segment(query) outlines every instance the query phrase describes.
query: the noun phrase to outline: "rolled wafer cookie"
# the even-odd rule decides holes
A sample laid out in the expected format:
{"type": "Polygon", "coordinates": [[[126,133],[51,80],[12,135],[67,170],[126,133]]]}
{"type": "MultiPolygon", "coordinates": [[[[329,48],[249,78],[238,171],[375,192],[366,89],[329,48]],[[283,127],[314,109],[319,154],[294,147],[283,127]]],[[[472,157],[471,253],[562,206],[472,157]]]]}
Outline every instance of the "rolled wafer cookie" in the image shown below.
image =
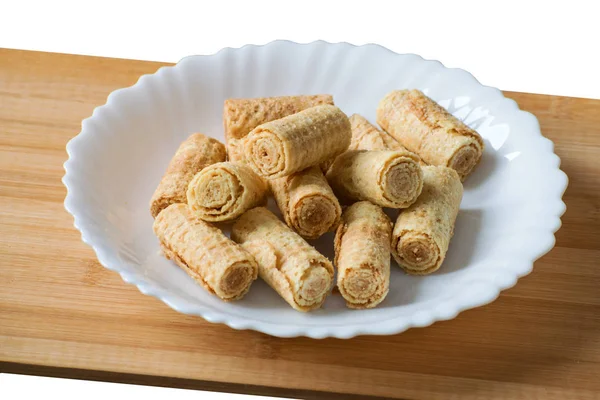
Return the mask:
{"type": "Polygon", "coordinates": [[[429,274],[439,269],[444,260],[453,232],[463,193],[463,187],[458,174],[455,170],[446,167],[434,166],[423,167],[424,179],[423,191],[415,203],[408,208],[400,212],[394,227],[392,235],[392,254],[397,262],[407,273],[417,275],[429,274]]]}
{"type": "Polygon", "coordinates": [[[320,95],[309,95],[238,99],[227,99],[224,103],[223,119],[226,139],[227,143],[231,139],[239,139],[243,138],[251,131],[259,125],[288,116],[318,105],[327,104],[334,105],[333,99],[332,95],[322,94],[320,95]]]}
{"type": "Polygon", "coordinates": [[[311,167],[286,177],[270,180],[271,190],[287,224],[303,237],[309,239],[316,239],[326,232],[334,230],[339,222],[341,214],[341,208],[339,203],[322,172],[318,167],[311,167]]]}
{"type": "Polygon", "coordinates": [[[217,140],[206,136],[200,133],[195,133],[186,139],[180,146],[170,162],[165,174],[162,178],[151,199],[150,206],[151,215],[155,217],[165,208],[171,204],[187,202],[186,193],[188,186],[194,175],[205,167],[214,163],[225,161],[226,155],[226,150],[224,145],[217,140]]]}
{"type": "Polygon", "coordinates": [[[259,175],[272,179],[283,177],[321,163],[335,157],[345,151],[350,143],[351,135],[350,123],[346,115],[337,107],[330,105],[320,105],[274,121],[263,124],[254,129],[246,138],[244,142],[244,155],[245,159],[259,175]]]}
{"type": "Polygon", "coordinates": [[[243,139],[228,139],[226,143],[227,157],[228,161],[239,162],[243,162],[244,160],[243,143],[243,139]]]}
{"type": "Polygon", "coordinates": [[[268,191],[267,183],[248,166],[242,163],[228,162],[222,162],[208,166],[194,176],[188,187],[187,194],[188,207],[201,219],[212,222],[233,220],[248,210],[257,206],[266,204],[268,191]]]}
{"type": "Polygon", "coordinates": [[[259,276],[264,280],[287,302],[296,310],[306,312],[319,308],[323,303],[331,288],[333,280],[334,270],[331,262],[311,246],[267,209],[263,207],[258,207],[244,213],[233,225],[232,234],[232,239],[239,243],[256,258],[259,268],[259,276]]]}
{"type": "Polygon", "coordinates": [[[230,240],[218,229],[195,216],[189,209],[186,204],[178,203],[173,204],[161,211],[154,221],[153,229],[160,242],[164,255],[173,261],[211,293],[226,301],[239,299],[247,293],[252,282],[257,278],[258,268],[254,258],[237,244],[230,240]]]}
{"type": "Polygon", "coordinates": [[[476,131],[470,128],[420,91],[414,90],[400,90],[391,92],[382,99],[377,109],[377,123],[407,149],[417,153],[426,164],[450,167],[457,171],[463,181],[479,162],[483,153],[484,145],[482,138],[476,131]]]}
{"type": "MultiPolygon", "coordinates": [[[[247,164],[244,157],[244,139],[229,139],[226,144],[227,152],[227,157],[228,161],[234,162],[238,164],[242,163],[247,164]]],[[[265,185],[269,188],[268,180],[260,175],[255,174],[265,185]]]]}
{"type": "Polygon", "coordinates": [[[225,138],[228,156],[228,160],[233,161],[243,161],[244,157],[243,150],[243,139],[256,127],[262,124],[291,115],[311,107],[323,104],[329,104],[334,105],[332,95],[302,95],[300,96],[287,96],[263,98],[233,99],[229,99],[224,102],[223,120],[225,133],[225,138]]]}
{"type": "Polygon", "coordinates": [[[352,134],[351,143],[348,150],[397,150],[406,151],[408,150],[387,133],[381,131],[374,126],[364,117],[358,114],[354,114],[349,118],[351,125],[352,134]]]}
{"type": "MultiPolygon", "coordinates": [[[[358,114],[353,114],[350,118],[352,138],[348,150],[395,150],[408,151],[387,133],[381,131],[368,122],[365,118],[358,114]]],[[[330,159],[320,165],[322,171],[326,174],[329,169],[335,160],[336,159],[330,159]]]]}
{"type": "Polygon", "coordinates": [[[358,150],[350,150],[337,157],[327,173],[327,179],[335,193],[342,201],[355,200],[367,200],[382,207],[399,208],[406,208],[415,201],[421,192],[422,186],[422,173],[418,157],[408,151],[398,150],[394,151],[378,150],[374,151],[358,150]]]}
{"type": "Polygon", "coordinates": [[[390,273],[390,246],[392,225],[390,220],[380,207],[367,201],[362,201],[353,204],[343,212],[342,221],[337,230],[334,243],[335,251],[335,265],[337,269],[337,285],[349,308],[359,309],[372,308],[382,302],[389,291],[390,273]]]}

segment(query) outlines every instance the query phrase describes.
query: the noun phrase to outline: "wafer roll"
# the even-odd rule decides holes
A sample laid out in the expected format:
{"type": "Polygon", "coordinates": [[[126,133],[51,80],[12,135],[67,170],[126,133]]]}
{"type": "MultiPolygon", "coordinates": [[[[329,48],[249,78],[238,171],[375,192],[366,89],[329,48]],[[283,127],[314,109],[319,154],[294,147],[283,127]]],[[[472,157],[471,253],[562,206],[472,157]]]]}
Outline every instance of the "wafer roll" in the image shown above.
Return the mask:
{"type": "MultiPolygon", "coordinates": [[[[242,163],[247,164],[244,157],[244,139],[229,139],[226,144],[227,152],[227,157],[228,161],[234,162],[238,164],[242,163]]],[[[269,191],[269,185],[267,179],[259,175],[255,174],[267,187],[269,191]]]]}
{"type": "Polygon", "coordinates": [[[225,145],[214,139],[198,133],[192,135],[182,143],[172,159],[165,173],[153,195],[150,204],[151,215],[155,217],[165,208],[171,204],[187,202],[186,193],[188,186],[194,175],[207,166],[214,163],[225,161],[226,155],[225,145]]]}
{"type": "Polygon", "coordinates": [[[259,175],[272,179],[283,177],[321,163],[330,159],[342,153],[348,148],[351,138],[350,122],[345,114],[337,107],[330,105],[322,105],[307,109],[298,113],[270,122],[261,125],[254,129],[247,137],[244,144],[244,155],[246,160],[259,175]]]}
{"type": "Polygon", "coordinates": [[[206,221],[228,221],[236,218],[246,211],[257,206],[266,204],[268,191],[267,183],[248,166],[242,163],[222,162],[206,167],[193,178],[188,187],[187,194],[187,202],[190,209],[200,218],[206,221]]]}
{"type": "Polygon", "coordinates": [[[223,118],[226,140],[243,138],[251,131],[259,125],[288,116],[318,105],[327,104],[334,105],[332,95],[302,95],[298,96],[287,96],[263,98],[235,99],[227,99],[224,104],[223,118]]]}
{"type": "Polygon", "coordinates": [[[351,143],[348,150],[397,150],[406,151],[408,150],[388,134],[379,130],[366,119],[358,114],[353,114],[349,119],[351,123],[352,136],[351,143]]]}
{"type": "Polygon", "coordinates": [[[270,181],[271,190],[287,224],[303,237],[309,239],[316,239],[326,232],[334,230],[338,223],[341,215],[341,208],[338,201],[319,167],[312,167],[286,177],[275,179],[270,181]]]}
{"type": "Polygon", "coordinates": [[[228,161],[239,162],[244,162],[243,139],[228,139],[226,143],[227,153],[227,157],[228,161]]]}
{"type": "Polygon", "coordinates": [[[337,230],[335,238],[335,263],[337,270],[337,285],[349,308],[359,309],[372,308],[382,302],[389,291],[390,271],[390,246],[392,225],[390,220],[380,207],[366,201],[361,201],[353,204],[344,211],[342,222],[337,230]]]}
{"type": "Polygon", "coordinates": [[[428,166],[423,168],[424,182],[422,194],[413,205],[406,209],[401,211],[393,229],[392,240],[392,253],[397,262],[408,274],[423,275],[431,273],[439,269],[444,260],[453,232],[463,193],[463,187],[456,171],[446,167],[428,166]]]}
{"type": "Polygon", "coordinates": [[[156,217],[153,227],[154,231],[159,240],[165,256],[172,260],[209,291],[224,300],[235,300],[245,296],[251,284],[257,278],[258,268],[256,262],[250,254],[228,238],[218,229],[206,222],[193,215],[185,204],[177,203],[166,208],[156,217]]]}
{"type": "Polygon", "coordinates": [[[232,238],[246,249],[256,258],[259,268],[259,276],[269,284],[284,299],[296,310],[305,312],[319,308],[323,303],[332,286],[334,271],[331,262],[317,251],[267,209],[262,207],[257,207],[243,214],[235,223],[232,230],[232,238]]]}
{"type": "Polygon", "coordinates": [[[227,99],[224,104],[223,118],[228,158],[231,161],[243,161],[244,157],[243,150],[243,139],[258,125],[291,115],[311,107],[323,104],[329,104],[334,105],[332,95],[304,95],[300,96],[289,96],[262,98],[236,99],[227,99]]]}
{"type": "MultiPolygon", "coordinates": [[[[371,124],[363,117],[357,114],[353,114],[350,118],[352,138],[348,150],[397,150],[408,151],[388,134],[379,130],[371,124]]],[[[329,169],[335,160],[336,159],[331,159],[319,165],[325,175],[329,169]]]]}
{"type": "Polygon", "coordinates": [[[367,200],[382,207],[399,208],[406,208],[415,201],[421,192],[422,186],[422,173],[418,157],[407,151],[382,151],[350,150],[337,157],[327,173],[327,178],[332,188],[339,198],[345,201],[352,200],[367,200]]]}
{"type": "MultiPolygon", "coordinates": [[[[353,114],[349,119],[351,123],[352,136],[351,143],[348,150],[395,150],[408,152],[408,150],[388,134],[378,129],[369,122],[365,118],[358,114],[353,114]]],[[[333,159],[325,163],[321,164],[321,168],[325,174],[334,162],[333,159]]],[[[420,161],[419,165],[427,165],[420,161]]],[[[415,157],[419,158],[414,152],[415,157]]]]}
{"type": "Polygon", "coordinates": [[[484,145],[481,136],[428,97],[418,90],[398,90],[390,93],[383,98],[379,104],[377,111],[377,123],[407,149],[416,153],[428,164],[450,167],[457,171],[463,181],[479,162],[483,153],[484,145]]]}

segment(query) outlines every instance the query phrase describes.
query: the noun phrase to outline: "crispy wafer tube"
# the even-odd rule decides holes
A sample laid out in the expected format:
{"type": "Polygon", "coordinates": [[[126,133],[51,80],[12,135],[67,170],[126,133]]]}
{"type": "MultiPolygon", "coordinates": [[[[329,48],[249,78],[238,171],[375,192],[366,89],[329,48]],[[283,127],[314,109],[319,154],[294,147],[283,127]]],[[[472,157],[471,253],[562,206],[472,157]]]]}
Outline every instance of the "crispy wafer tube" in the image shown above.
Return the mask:
{"type": "Polygon", "coordinates": [[[179,203],[171,205],[165,209],[156,217],[153,227],[155,234],[159,238],[161,246],[166,257],[174,261],[194,279],[212,293],[224,300],[235,300],[245,296],[251,284],[257,278],[258,268],[256,262],[250,254],[228,238],[218,229],[195,216],[185,204],[179,203]]]}
{"type": "Polygon", "coordinates": [[[272,179],[283,177],[321,163],[340,154],[345,151],[350,143],[351,137],[350,123],[347,117],[339,108],[329,105],[320,105],[300,112],[259,126],[248,135],[244,143],[244,155],[246,160],[259,175],[272,179]]]}
{"type": "Polygon", "coordinates": [[[260,205],[265,205],[267,199],[268,187],[266,181],[254,173],[250,167],[242,163],[224,162],[208,166],[194,176],[188,187],[187,194],[188,207],[200,218],[206,221],[228,221],[236,218],[246,211],[260,205]]]}
{"type": "Polygon", "coordinates": [[[337,270],[337,285],[349,308],[359,309],[372,308],[382,302],[389,291],[390,271],[390,246],[392,225],[390,220],[380,207],[367,201],[362,201],[353,204],[344,211],[341,223],[337,230],[334,243],[335,251],[335,263],[337,270]]]}
{"type": "Polygon", "coordinates": [[[428,164],[450,167],[457,171],[463,181],[479,162],[483,153],[484,145],[481,136],[428,97],[418,90],[400,90],[391,92],[382,99],[377,110],[377,123],[407,149],[416,153],[428,164]]]}
{"type": "Polygon", "coordinates": [[[324,104],[334,105],[332,95],[302,95],[300,96],[289,96],[262,98],[234,99],[229,99],[224,102],[223,118],[226,140],[244,138],[247,134],[259,125],[294,114],[311,107],[324,104]]]}
{"type": "Polygon", "coordinates": [[[296,310],[305,312],[319,308],[323,303],[332,286],[334,270],[331,262],[317,251],[263,206],[245,212],[235,223],[232,230],[232,238],[243,246],[256,258],[259,268],[259,276],[269,284],[284,299],[296,310]]]}
{"type": "Polygon", "coordinates": [[[226,155],[225,146],[217,140],[198,133],[192,135],[182,143],[173,157],[166,171],[152,197],[150,204],[151,215],[155,217],[165,208],[171,204],[178,203],[187,203],[186,194],[188,186],[194,175],[208,165],[219,162],[225,161],[226,155]]]}
{"type": "Polygon", "coordinates": [[[358,114],[354,114],[350,117],[352,136],[351,143],[348,150],[397,150],[406,151],[408,150],[387,133],[381,131],[374,126],[365,118],[358,114]]]}
{"type": "Polygon", "coordinates": [[[422,186],[422,173],[418,158],[413,153],[406,151],[379,151],[351,150],[337,157],[327,174],[327,179],[335,193],[343,200],[367,200],[382,207],[401,208],[406,208],[415,201],[421,192],[422,186]]]}
{"type": "MultiPolygon", "coordinates": [[[[237,163],[242,163],[246,164],[244,157],[244,139],[229,139],[226,144],[227,152],[227,157],[228,161],[231,161],[237,163]]],[[[256,174],[255,174],[267,187],[269,191],[269,187],[268,180],[265,178],[256,174]]]]}
{"type": "MultiPolygon", "coordinates": [[[[388,134],[379,130],[371,124],[363,117],[357,114],[353,114],[350,118],[352,138],[348,150],[397,150],[408,151],[388,134]]],[[[322,171],[326,174],[333,163],[335,159],[330,159],[320,165],[322,171]]]]}
{"type": "Polygon", "coordinates": [[[286,177],[270,180],[271,190],[287,224],[303,237],[309,239],[316,239],[326,232],[334,230],[338,223],[341,215],[341,208],[338,201],[319,167],[312,167],[286,177]]]}
{"type": "Polygon", "coordinates": [[[229,139],[226,144],[227,152],[227,157],[228,161],[240,162],[244,162],[243,147],[243,139],[229,139]]]}
{"type": "Polygon", "coordinates": [[[393,229],[392,240],[392,253],[397,262],[408,274],[423,275],[431,273],[439,269],[445,257],[453,231],[463,192],[463,186],[456,171],[446,167],[428,166],[423,168],[424,176],[424,184],[422,194],[413,205],[406,209],[401,211],[393,229]]]}

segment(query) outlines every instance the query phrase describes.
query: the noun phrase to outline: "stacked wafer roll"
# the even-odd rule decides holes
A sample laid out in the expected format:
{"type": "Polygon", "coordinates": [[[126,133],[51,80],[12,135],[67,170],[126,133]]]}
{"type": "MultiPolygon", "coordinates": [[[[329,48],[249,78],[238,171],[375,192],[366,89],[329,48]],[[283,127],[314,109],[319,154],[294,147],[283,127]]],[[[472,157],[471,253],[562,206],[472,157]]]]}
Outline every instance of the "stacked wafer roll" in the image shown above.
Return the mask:
{"type": "Polygon", "coordinates": [[[260,125],[251,132],[245,140],[244,147],[244,153],[245,159],[258,174],[269,179],[280,178],[322,163],[346,151],[351,141],[351,129],[348,117],[337,107],[330,105],[320,105],[277,120],[260,125]]]}
{"type": "Polygon", "coordinates": [[[251,131],[259,125],[291,115],[312,107],[324,104],[334,105],[332,95],[301,95],[299,96],[287,96],[264,98],[234,99],[225,100],[223,117],[225,130],[226,139],[242,139],[251,131]]]}
{"type": "Polygon", "coordinates": [[[256,263],[252,256],[228,238],[218,229],[204,221],[224,221],[236,218],[247,210],[266,202],[267,184],[246,165],[225,162],[226,156],[225,146],[216,140],[200,134],[193,134],[181,144],[171,161],[151,200],[150,206],[151,214],[155,217],[154,230],[165,256],[172,260],[211,293],[226,301],[239,299],[247,292],[258,271],[256,263]]]}
{"type": "Polygon", "coordinates": [[[321,307],[333,284],[334,269],[330,261],[319,253],[273,214],[265,208],[257,207],[243,214],[235,223],[232,230],[232,238],[253,255],[258,264],[259,276],[269,284],[287,302],[296,310],[305,312],[321,307]]]}
{"type": "MultiPolygon", "coordinates": [[[[388,134],[381,131],[368,122],[368,120],[358,114],[353,114],[349,119],[351,126],[351,141],[348,150],[371,150],[380,151],[391,150],[408,151],[388,134]]],[[[330,159],[320,165],[322,171],[326,174],[329,169],[335,160],[336,159],[330,159]]]]}
{"type": "Polygon", "coordinates": [[[225,105],[224,122],[230,159],[239,160],[251,166],[257,174],[266,179],[287,224],[305,238],[314,239],[336,228],[342,211],[339,203],[323,174],[316,166],[323,161],[336,156],[347,149],[351,138],[350,124],[346,115],[333,105],[332,97],[327,95],[298,96],[228,101],[225,105]],[[255,115],[254,110],[260,110],[255,115]]]}
{"type": "Polygon", "coordinates": [[[188,185],[195,175],[205,167],[215,163],[225,161],[226,157],[225,145],[214,139],[198,133],[192,135],[182,143],[173,157],[170,162],[166,172],[160,182],[152,197],[150,204],[150,210],[153,217],[156,217],[160,212],[171,204],[178,203],[186,203],[187,200],[186,195],[188,185]]]}
{"type": "Polygon", "coordinates": [[[287,96],[263,98],[237,99],[229,99],[224,102],[223,120],[227,149],[229,160],[236,161],[243,160],[243,145],[242,141],[253,129],[262,124],[288,116],[318,105],[327,104],[334,105],[332,95],[302,95],[300,96],[287,96]]]}
{"type": "Polygon", "coordinates": [[[374,307],[383,301],[389,291],[390,271],[390,240],[392,227],[391,222],[381,208],[367,201],[361,201],[353,204],[344,211],[342,222],[337,230],[334,244],[335,250],[335,264],[337,268],[337,287],[344,298],[348,307],[358,309],[374,307]]]}
{"type": "Polygon", "coordinates": [[[297,311],[314,311],[322,306],[334,283],[334,265],[304,239],[317,239],[329,231],[335,231],[334,247],[338,289],[350,309],[369,309],[382,303],[390,290],[390,254],[407,274],[426,275],[439,269],[446,256],[463,194],[462,181],[480,161],[484,144],[480,136],[418,90],[398,90],[388,94],[377,107],[377,121],[384,132],[356,113],[349,118],[334,104],[331,95],[299,96],[226,100],[223,111],[226,145],[200,134],[194,134],[182,143],[170,163],[151,200],[150,208],[154,221],[153,228],[165,256],[174,262],[211,293],[226,301],[241,299],[258,275],[297,311]],[[211,222],[233,221],[230,240],[211,222]],[[283,221],[265,207],[271,192],[282,214],[283,221]],[[401,209],[394,225],[382,207],[401,209]],[[338,198],[349,204],[342,212],[338,198]]]}
{"type": "Polygon", "coordinates": [[[436,166],[428,166],[423,168],[424,174],[424,184],[422,194],[414,204],[400,213],[395,224],[392,235],[392,254],[400,266],[409,274],[422,275],[429,274],[439,269],[444,260],[454,229],[455,221],[458,214],[463,192],[463,187],[458,174],[454,169],[436,166]]]}
{"type": "Polygon", "coordinates": [[[463,181],[480,161],[484,148],[484,144],[480,135],[455,117],[438,104],[426,96],[420,90],[398,90],[390,93],[382,99],[377,109],[377,123],[407,149],[416,153],[428,164],[449,167],[455,169],[463,181]]]}
{"type": "Polygon", "coordinates": [[[416,200],[422,190],[422,173],[419,164],[419,157],[396,142],[385,133],[380,131],[372,125],[362,116],[355,114],[350,119],[352,131],[351,143],[348,151],[337,157],[327,169],[327,179],[336,194],[346,201],[367,200],[382,207],[401,208],[407,207],[416,200]]]}
{"type": "Polygon", "coordinates": [[[224,300],[237,300],[244,296],[257,276],[258,270],[256,262],[250,254],[238,245],[230,240],[218,229],[194,215],[185,204],[180,203],[171,205],[160,212],[154,222],[153,229],[160,242],[164,255],[173,261],[210,292],[224,300]]]}
{"type": "Polygon", "coordinates": [[[358,114],[353,114],[349,119],[351,124],[352,136],[350,145],[348,150],[395,150],[406,151],[406,148],[388,134],[379,130],[374,126],[364,117],[358,114]]]}

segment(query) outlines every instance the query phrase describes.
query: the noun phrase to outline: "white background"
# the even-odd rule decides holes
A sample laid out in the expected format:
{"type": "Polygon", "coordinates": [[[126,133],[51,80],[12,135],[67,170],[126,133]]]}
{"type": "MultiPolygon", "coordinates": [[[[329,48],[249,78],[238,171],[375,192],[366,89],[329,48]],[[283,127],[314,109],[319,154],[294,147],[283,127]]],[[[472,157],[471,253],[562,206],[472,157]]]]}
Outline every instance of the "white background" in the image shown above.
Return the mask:
{"type": "Polygon", "coordinates": [[[360,44],[375,42],[398,52],[416,53],[426,58],[439,60],[447,66],[467,69],[484,84],[507,90],[585,97],[600,98],[600,10],[597,0],[497,1],[381,1],[375,0],[353,1],[312,0],[276,1],[246,0],[179,1],[175,0],[147,1],[107,0],[98,1],[29,0],[0,0],[0,46],[5,47],[149,60],[176,62],[186,55],[214,53],[223,47],[238,47],[248,43],[263,44],[275,39],[287,39],[304,42],[320,39],[360,44]]]}
{"type": "MultiPolygon", "coordinates": [[[[172,62],[191,54],[211,54],[223,47],[238,47],[248,43],[263,44],[275,39],[286,39],[303,42],[321,39],[334,42],[345,41],[355,44],[374,42],[401,53],[416,53],[426,58],[439,60],[447,66],[467,69],[484,84],[507,90],[581,97],[600,98],[600,12],[597,0],[539,1],[383,1],[369,0],[357,2],[349,1],[306,0],[289,2],[260,0],[191,2],[170,0],[156,1],[76,1],[48,0],[44,1],[0,0],[0,47],[172,62]]],[[[2,374],[0,378],[0,397],[9,399],[60,393],[61,399],[131,398],[142,397],[156,399],[167,397],[172,399],[249,397],[171,389],[2,374]]]]}

